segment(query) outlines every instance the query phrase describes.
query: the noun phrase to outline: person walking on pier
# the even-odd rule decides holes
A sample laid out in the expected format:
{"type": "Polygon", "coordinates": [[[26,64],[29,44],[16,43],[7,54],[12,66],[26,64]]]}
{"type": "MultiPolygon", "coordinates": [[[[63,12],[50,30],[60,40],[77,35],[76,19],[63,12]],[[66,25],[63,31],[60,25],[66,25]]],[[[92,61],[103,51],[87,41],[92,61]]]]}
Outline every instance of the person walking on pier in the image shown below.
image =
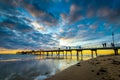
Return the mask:
{"type": "Polygon", "coordinates": [[[66,51],[68,48],[69,47],[66,47],[66,51]]]}
{"type": "Polygon", "coordinates": [[[81,49],[81,46],[79,46],[79,49],[81,49]]]}
{"type": "Polygon", "coordinates": [[[103,45],[103,49],[104,48],[108,45],[105,43],[101,44],[103,45]]]}
{"type": "Polygon", "coordinates": [[[105,42],[104,44],[105,48],[107,45],[105,42]]]}
{"type": "Polygon", "coordinates": [[[72,47],[69,47],[69,51],[71,48],[72,47]]]}
{"type": "Polygon", "coordinates": [[[104,42],[102,45],[104,49],[104,42]]]}

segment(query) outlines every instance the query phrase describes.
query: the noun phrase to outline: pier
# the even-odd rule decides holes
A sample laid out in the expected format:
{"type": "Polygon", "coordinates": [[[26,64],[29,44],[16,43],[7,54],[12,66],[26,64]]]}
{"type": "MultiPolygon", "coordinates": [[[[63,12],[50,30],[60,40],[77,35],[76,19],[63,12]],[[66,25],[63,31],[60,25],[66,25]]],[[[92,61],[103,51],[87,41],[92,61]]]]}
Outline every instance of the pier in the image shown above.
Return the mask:
{"type": "Polygon", "coordinates": [[[33,54],[42,56],[44,58],[54,58],[58,59],[63,58],[61,59],[65,58],[64,59],[66,58],[67,59],[69,55],[70,59],[72,59],[73,54],[75,55],[76,55],[77,60],[83,60],[84,53],[82,52],[88,50],[91,52],[89,53],[91,56],[91,58],[94,58],[94,54],[97,58],[98,55],[98,52],[96,51],[101,50],[113,50],[114,51],[114,55],[119,55],[119,53],[120,47],[102,47],[100,48],[86,48],[72,49],[62,49],[58,48],[57,50],[40,50],[36,51],[32,50],[33,51],[26,51],[16,53],[18,54],[33,54]],[[76,51],[73,53],[72,54],[72,51],[76,51]],[[81,57],[80,59],[78,58],[81,57]]]}

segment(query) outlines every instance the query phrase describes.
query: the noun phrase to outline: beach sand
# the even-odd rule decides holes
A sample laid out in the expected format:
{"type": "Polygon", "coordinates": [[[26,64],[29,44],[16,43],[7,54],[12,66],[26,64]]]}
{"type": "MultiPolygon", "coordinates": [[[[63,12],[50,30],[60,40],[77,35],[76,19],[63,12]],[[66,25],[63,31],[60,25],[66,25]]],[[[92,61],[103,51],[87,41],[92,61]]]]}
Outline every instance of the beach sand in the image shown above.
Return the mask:
{"type": "Polygon", "coordinates": [[[61,72],[60,72],[53,76],[45,80],[120,80],[120,58],[119,54],[118,56],[109,55],[107,56],[100,56],[96,58],[85,61],[80,62],[66,69],[61,72]]]}

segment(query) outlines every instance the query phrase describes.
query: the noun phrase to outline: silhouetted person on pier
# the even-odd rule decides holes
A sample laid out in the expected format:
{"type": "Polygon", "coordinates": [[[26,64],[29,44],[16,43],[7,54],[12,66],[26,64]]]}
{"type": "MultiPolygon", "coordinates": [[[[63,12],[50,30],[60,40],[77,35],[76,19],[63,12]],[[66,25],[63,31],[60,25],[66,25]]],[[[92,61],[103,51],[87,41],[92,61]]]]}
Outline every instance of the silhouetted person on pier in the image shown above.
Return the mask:
{"type": "Polygon", "coordinates": [[[102,44],[103,46],[104,48],[104,43],[102,44]]]}
{"type": "Polygon", "coordinates": [[[69,47],[69,51],[71,48],[72,47],[69,47]]]}
{"type": "Polygon", "coordinates": [[[103,49],[104,48],[108,45],[105,43],[101,44],[103,45],[103,49]]]}
{"type": "Polygon", "coordinates": [[[66,47],[66,51],[68,48],[69,47],[66,47]]]}
{"type": "Polygon", "coordinates": [[[60,50],[60,48],[57,49],[60,50]]]}
{"type": "Polygon", "coordinates": [[[104,44],[105,48],[107,45],[105,42],[104,44]]]}
{"type": "Polygon", "coordinates": [[[79,46],[79,49],[81,49],[81,46],[79,46]]]}

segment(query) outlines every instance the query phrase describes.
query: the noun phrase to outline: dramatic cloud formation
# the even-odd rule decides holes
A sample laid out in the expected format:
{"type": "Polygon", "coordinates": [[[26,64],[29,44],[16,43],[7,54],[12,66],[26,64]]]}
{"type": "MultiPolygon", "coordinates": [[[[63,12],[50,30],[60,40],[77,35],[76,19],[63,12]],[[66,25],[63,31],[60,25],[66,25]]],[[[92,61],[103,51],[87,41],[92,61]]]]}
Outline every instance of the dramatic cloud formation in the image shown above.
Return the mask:
{"type": "Polygon", "coordinates": [[[50,49],[65,46],[84,46],[90,44],[98,45],[98,43],[101,44],[106,41],[109,45],[112,41],[112,37],[111,35],[113,31],[115,34],[115,40],[116,44],[120,43],[120,0],[0,0],[0,48],[3,49],[50,49]]]}

